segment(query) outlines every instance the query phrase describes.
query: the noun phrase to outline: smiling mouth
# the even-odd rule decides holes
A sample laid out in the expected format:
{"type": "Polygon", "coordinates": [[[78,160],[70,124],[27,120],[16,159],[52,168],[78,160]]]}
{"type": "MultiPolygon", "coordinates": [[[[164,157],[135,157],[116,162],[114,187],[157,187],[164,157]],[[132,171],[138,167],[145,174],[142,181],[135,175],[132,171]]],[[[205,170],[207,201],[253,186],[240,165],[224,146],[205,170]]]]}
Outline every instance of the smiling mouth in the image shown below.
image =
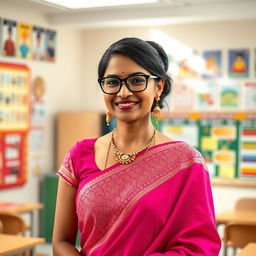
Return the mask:
{"type": "Polygon", "coordinates": [[[122,102],[118,103],[115,103],[116,106],[120,109],[131,109],[137,104],[139,103],[137,102],[122,102]]]}

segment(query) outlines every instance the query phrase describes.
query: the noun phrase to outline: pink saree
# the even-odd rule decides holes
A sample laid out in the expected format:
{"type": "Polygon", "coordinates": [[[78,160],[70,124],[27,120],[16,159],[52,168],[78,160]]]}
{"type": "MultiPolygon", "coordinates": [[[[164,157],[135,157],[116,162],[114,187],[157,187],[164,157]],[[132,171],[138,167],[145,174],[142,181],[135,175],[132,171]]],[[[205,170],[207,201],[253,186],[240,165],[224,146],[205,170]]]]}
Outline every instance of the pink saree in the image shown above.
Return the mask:
{"type": "Polygon", "coordinates": [[[160,255],[181,256],[218,256],[221,244],[215,225],[215,220],[212,196],[208,173],[203,159],[200,153],[186,143],[179,141],[169,142],[154,146],[139,154],[134,162],[128,165],[116,164],[102,171],[97,166],[94,160],[94,144],[96,139],[79,141],[67,154],[60,169],[57,173],[71,185],[77,189],[76,202],[76,209],[81,240],[81,256],[156,256],[160,255]]]}

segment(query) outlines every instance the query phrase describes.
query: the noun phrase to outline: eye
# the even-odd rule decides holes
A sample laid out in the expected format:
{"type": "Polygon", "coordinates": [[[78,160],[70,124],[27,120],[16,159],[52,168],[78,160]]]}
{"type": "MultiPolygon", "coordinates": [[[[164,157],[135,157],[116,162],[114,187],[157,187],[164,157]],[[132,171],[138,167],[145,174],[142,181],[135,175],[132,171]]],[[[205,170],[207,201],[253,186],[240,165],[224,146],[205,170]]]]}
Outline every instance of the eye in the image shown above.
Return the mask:
{"type": "Polygon", "coordinates": [[[133,76],[135,77],[130,77],[128,81],[131,85],[136,85],[136,86],[140,85],[144,85],[146,82],[146,81],[145,77],[141,76],[133,76]]]}
{"type": "Polygon", "coordinates": [[[120,83],[118,79],[112,78],[105,78],[103,82],[104,86],[115,87],[115,86],[119,86],[120,83]]]}

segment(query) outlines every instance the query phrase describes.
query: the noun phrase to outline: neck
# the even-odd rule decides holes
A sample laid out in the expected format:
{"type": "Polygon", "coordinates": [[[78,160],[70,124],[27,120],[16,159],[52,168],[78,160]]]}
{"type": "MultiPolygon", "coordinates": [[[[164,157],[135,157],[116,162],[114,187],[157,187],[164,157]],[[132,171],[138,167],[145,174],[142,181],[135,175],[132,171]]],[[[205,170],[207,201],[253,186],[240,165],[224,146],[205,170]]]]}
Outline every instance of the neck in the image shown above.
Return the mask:
{"type": "Polygon", "coordinates": [[[120,150],[126,153],[132,152],[137,150],[145,146],[149,141],[152,137],[154,132],[154,128],[150,119],[151,118],[147,118],[139,120],[135,122],[125,122],[118,120],[117,119],[116,129],[114,132],[114,138],[115,144],[119,150],[120,150]]]}

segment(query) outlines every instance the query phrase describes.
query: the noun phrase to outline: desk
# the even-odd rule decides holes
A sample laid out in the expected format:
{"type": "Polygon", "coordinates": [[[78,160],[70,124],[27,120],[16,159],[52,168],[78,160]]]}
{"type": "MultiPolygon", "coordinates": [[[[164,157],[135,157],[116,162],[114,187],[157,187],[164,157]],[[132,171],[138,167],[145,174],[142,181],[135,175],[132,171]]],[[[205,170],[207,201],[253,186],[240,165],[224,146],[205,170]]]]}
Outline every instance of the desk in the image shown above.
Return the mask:
{"type": "Polygon", "coordinates": [[[246,247],[245,246],[239,254],[236,255],[239,256],[255,256],[256,254],[256,243],[249,243],[246,247]]]}
{"type": "Polygon", "coordinates": [[[0,245],[1,243],[0,250],[0,256],[10,256],[30,250],[32,251],[32,256],[35,256],[35,246],[39,244],[41,244],[45,242],[45,238],[37,238],[18,236],[12,235],[0,234],[0,245]]]}
{"type": "Polygon", "coordinates": [[[216,221],[217,225],[222,224],[226,224],[231,221],[249,223],[256,223],[256,211],[240,210],[228,210],[230,211],[225,211],[221,213],[216,215],[216,221]]]}
{"type": "Polygon", "coordinates": [[[28,212],[30,215],[30,221],[31,229],[30,227],[31,232],[31,236],[34,236],[34,211],[37,210],[41,209],[45,206],[43,204],[39,203],[24,203],[6,202],[0,202],[0,213],[3,213],[8,212],[13,213],[20,214],[28,212]]]}

